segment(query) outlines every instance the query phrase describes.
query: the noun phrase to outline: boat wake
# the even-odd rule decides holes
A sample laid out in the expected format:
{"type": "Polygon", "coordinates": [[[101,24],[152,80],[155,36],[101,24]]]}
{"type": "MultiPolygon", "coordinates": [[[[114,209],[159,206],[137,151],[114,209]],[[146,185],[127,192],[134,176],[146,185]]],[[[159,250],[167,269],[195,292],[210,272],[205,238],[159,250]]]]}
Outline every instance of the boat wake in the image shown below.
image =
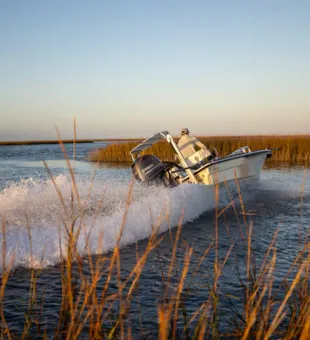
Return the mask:
{"type": "MultiPolygon", "coordinates": [[[[78,248],[80,252],[85,251],[86,238],[89,236],[87,251],[92,254],[108,252],[113,249],[119,233],[127,203],[127,198],[129,187],[129,183],[110,180],[94,182],[90,193],[90,181],[83,178],[77,180],[77,184],[81,203],[79,211],[76,203],[72,205],[72,198],[71,181],[66,175],[60,175],[54,179],[65,203],[64,208],[51,180],[44,181],[29,179],[10,186],[0,193],[0,219],[5,228],[5,234],[1,233],[0,240],[2,245],[5,236],[6,258],[7,264],[13,257],[13,267],[27,267],[42,268],[60,263],[60,242],[64,253],[66,240],[64,223],[71,223],[67,212],[73,210],[75,215],[83,216],[82,221],[83,226],[78,242],[78,248]]],[[[203,186],[194,186],[187,184],[172,189],[156,187],[147,188],[134,184],[133,198],[129,208],[123,235],[120,244],[124,246],[151,236],[153,225],[160,224],[159,232],[163,232],[178,225],[181,217],[184,223],[192,221],[205,211],[215,207],[214,189],[203,186]]],[[[224,193],[220,197],[220,204],[226,204],[223,200],[224,193]]]]}
{"type": "MultiPolygon", "coordinates": [[[[82,223],[83,227],[78,242],[79,253],[88,252],[92,254],[104,253],[113,250],[119,233],[127,203],[127,198],[129,187],[128,180],[120,181],[116,178],[95,181],[90,191],[91,180],[84,177],[76,179],[81,203],[79,210],[76,203],[72,204],[72,186],[70,178],[65,175],[60,175],[54,178],[65,203],[64,208],[53,184],[50,180],[43,181],[30,179],[14,184],[0,192],[0,217],[1,223],[5,228],[5,234],[0,233],[0,243],[5,246],[7,265],[13,257],[13,267],[42,268],[60,263],[60,253],[65,254],[66,245],[65,223],[70,223],[69,211],[74,211],[74,216],[82,216],[82,223]]],[[[157,187],[147,188],[134,184],[133,198],[129,208],[125,226],[120,245],[125,246],[149,237],[152,233],[153,226],[160,222],[159,232],[164,232],[178,225],[181,217],[184,223],[191,222],[204,212],[216,208],[214,188],[201,185],[184,184],[171,189],[157,187]]],[[[219,191],[219,206],[225,206],[230,202],[230,198],[224,185],[219,191]]],[[[258,187],[252,190],[243,186],[242,193],[248,198],[256,194],[258,187]]],[[[266,185],[264,189],[262,193],[266,194],[266,185]]],[[[0,264],[2,270],[2,260],[0,264]]]]}

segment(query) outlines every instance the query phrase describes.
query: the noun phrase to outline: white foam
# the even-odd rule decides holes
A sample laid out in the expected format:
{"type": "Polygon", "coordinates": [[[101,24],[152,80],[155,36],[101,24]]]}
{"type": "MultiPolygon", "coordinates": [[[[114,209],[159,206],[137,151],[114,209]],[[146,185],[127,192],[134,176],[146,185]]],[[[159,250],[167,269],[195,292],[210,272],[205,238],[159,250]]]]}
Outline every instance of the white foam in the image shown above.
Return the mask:
{"type": "MultiPolygon", "coordinates": [[[[50,180],[44,181],[30,179],[13,185],[0,193],[0,217],[5,220],[6,234],[6,261],[9,262],[10,256],[14,257],[13,266],[42,267],[57,264],[60,260],[59,230],[60,230],[62,247],[65,255],[65,235],[63,223],[64,219],[68,220],[54,186],[50,180]],[[30,228],[32,244],[32,258],[30,254],[29,235],[27,227],[27,222],[30,228]]],[[[124,246],[150,236],[152,232],[152,226],[166,214],[169,219],[169,225],[166,220],[161,224],[160,231],[165,232],[169,226],[176,227],[182,215],[184,222],[192,221],[205,211],[214,207],[214,189],[203,186],[196,186],[185,184],[172,189],[164,188],[144,188],[135,184],[133,200],[129,208],[126,224],[120,245],[124,246]]],[[[113,249],[119,232],[126,206],[127,193],[129,188],[128,181],[122,182],[109,178],[95,182],[90,197],[88,196],[90,180],[85,179],[78,180],[78,187],[81,199],[81,209],[80,213],[84,215],[82,232],[78,242],[78,248],[82,253],[85,248],[85,237],[90,233],[88,249],[92,254],[100,252],[107,252],[113,249]],[[97,215],[98,205],[103,197],[103,203],[97,215]],[[102,236],[102,246],[99,250],[100,236],[102,236]]],[[[55,178],[56,185],[61,191],[68,211],[71,203],[71,182],[68,177],[61,175],[55,178]]],[[[75,204],[75,213],[79,213],[75,204]]],[[[4,238],[1,232],[0,241],[4,238]]]]}

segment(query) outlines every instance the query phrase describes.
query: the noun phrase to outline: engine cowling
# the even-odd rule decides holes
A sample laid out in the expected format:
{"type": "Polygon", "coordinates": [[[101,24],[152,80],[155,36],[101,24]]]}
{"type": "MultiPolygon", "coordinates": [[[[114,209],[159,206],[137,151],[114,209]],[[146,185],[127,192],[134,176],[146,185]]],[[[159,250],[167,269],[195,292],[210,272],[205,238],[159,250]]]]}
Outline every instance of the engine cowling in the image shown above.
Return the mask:
{"type": "Polygon", "coordinates": [[[175,186],[174,182],[170,175],[168,170],[172,167],[170,163],[164,163],[159,159],[153,155],[146,154],[141,156],[136,159],[132,165],[132,171],[135,178],[138,182],[148,185],[154,185],[175,186]]]}

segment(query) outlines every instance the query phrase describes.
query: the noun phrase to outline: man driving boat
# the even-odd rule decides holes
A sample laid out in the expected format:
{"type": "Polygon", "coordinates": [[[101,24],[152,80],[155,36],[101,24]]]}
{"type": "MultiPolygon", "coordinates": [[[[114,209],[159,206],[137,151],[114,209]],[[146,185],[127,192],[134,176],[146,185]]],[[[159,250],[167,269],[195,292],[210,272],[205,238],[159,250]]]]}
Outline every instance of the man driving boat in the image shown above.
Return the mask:
{"type": "Polygon", "coordinates": [[[188,128],[183,128],[181,131],[181,137],[178,143],[178,146],[183,156],[186,160],[194,154],[199,150],[201,150],[201,155],[203,159],[208,159],[212,157],[211,153],[206,146],[195,137],[191,136],[189,136],[189,132],[188,128]]]}

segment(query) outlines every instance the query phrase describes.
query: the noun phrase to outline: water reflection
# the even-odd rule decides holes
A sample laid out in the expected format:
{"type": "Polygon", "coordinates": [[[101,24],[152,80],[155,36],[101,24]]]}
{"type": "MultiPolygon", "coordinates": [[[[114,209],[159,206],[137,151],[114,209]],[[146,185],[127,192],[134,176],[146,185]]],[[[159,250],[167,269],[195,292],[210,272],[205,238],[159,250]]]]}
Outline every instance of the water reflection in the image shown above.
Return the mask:
{"type": "Polygon", "coordinates": [[[92,163],[94,164],[100,168],[129,168],[131,167],[131,163],[129,162],[100,162],[96,163],[92,163]]]}
{"type": "Polygon", "coordinates": [[[310,166],[310,164],[306,162],[293,162],[279,161],[269,160],[264,163],[263,169],[279,169],[279,170],[283,169],[287,170],[294,169],[302,169],[309,168],[310,166]]]}

